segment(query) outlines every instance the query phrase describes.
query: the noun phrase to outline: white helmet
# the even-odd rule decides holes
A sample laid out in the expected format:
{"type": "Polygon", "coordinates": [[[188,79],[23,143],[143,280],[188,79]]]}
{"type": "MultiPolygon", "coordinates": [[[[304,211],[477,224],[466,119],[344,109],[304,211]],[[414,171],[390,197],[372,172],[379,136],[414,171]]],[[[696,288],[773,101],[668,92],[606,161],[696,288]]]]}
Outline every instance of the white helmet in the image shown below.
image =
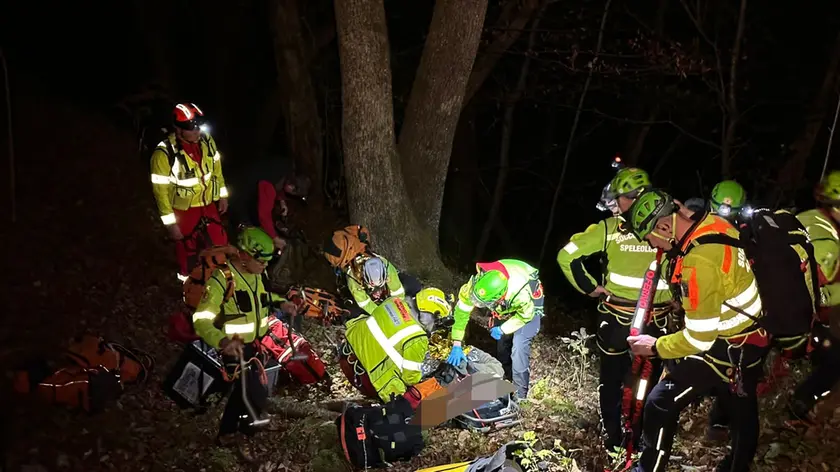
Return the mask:
{"type": "Polygon", "coordinates": [[[373,256],[365,261],[362,270],[362,280],[366,287],[371,288],[378,288],[384,286],[387,281],[387,270],[384,263],[381,258],[373,256]]]}

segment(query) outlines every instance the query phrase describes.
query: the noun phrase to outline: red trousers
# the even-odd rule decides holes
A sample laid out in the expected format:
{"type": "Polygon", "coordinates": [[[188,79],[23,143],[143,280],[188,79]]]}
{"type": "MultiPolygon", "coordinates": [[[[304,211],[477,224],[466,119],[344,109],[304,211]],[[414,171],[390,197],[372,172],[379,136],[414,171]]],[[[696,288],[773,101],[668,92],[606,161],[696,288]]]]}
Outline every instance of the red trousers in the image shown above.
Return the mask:
{"type": "Polygon", "coordinates": [[[183,277],[187,276],[192,268],[191,265],[197,264],[197,252],[213,245],[226,245],[228,242],[226,233],[221,221],[216,205],[212,203],[202,207],[194,207],[187,210],[174,210],[178,226],[183,236],[182,240],[176,241],[176,258],[179,268],[179,275],[183,277]],[[206,231],[196,231],[198,224],[203,216],[207,222],[206,231]],[[210,241],[204,240],[209,236],[210,241]]]}

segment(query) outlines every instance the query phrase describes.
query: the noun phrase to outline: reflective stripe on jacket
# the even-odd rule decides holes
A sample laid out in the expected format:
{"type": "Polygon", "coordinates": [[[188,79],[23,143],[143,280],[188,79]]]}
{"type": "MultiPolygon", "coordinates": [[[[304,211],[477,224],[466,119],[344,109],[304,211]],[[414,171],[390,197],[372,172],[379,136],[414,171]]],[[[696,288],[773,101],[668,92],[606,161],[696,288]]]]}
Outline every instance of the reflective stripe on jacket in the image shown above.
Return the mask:
{"type": "MultiPolygon", "coordinates": [[[[654,259],[656,251],[647,242],[639,241],[632,233],[621,231],[620,220],[615,217],[610,217],[590,226],[585,231],[573,235],[557,256],[557,261],[567,279],[575,289],[585,294],[591,293],[599,283],[589,274],[584,265],[584,260],[591,255],[600,254],[606,264],[602,264],[606,280],[601,283],[609,292],[618,297],[629,300],[637,300],[642,286],[643,276],[654,259]]],[[[658,283],[654,304],[665,303],[671,298],[667,282],[663,276],[658,283]]]]}
{"type": "Polygon", "coordinates": [[[176,223],[173,210],[186,210],[192,207],[206,206],[220,199],[229,197],[221,167],[221,156],[213,138],[209,134],[201,133],[200,144],[202,156],[200,163],[196,162],[186,154],[175,135],[172,133],[159,143],[151,158],[151,179],[154,194],[160,216],[164,224],[169,225],[176,223]]]}
{"type": "Polygon", "coordinates": [[[428,336],[421,326],[415,320],[415,310],[404,298],[392,297],[380,304],[370,316],[361,316],[346,323],[346,339],[362,366],[368,374],[372,384],[383,401],[389,401],[391,395],[402,395],[408,387],[417,383],[423,378],[421,368],[428,352],[428,336]]]}
{"type": "MultiPolygon", "coordinates": [[[[671,359],[692,356],[709,350],[717,339],[730,337],[743,332],[755,324],[751,317],[759,319],[762,315],[762,303],[755,278],[743,249],[721,244],[703,244],[692,248],[688,254],[675,259],[671,282],[679,288],[685,313],[685,329],[659,338],[656,345],[660,358],[671,359]]],[[[738,239],[739,233],[729,222],[718,216],[710,214],[682,242],[683,251],[698,237],[709,234],[724,234],[738,239]]]]}
{"type": "Polygon", "coordinates": [[[271,314],[270,305],[277,305],[285,301],[283,297],[267,291],[264,286],[261,274],[248,274],[240,272],[230,264],[234,287],[234,293],[229,300],[223,301],[227,282],[222,271],[218,268],[206,283],[204,295],[198,305],[192,319],[196,333],[210,346],[217,347],[223,338],[238,335],[245,343],[249,343],[265,335],[267,331],[267,317],[271,314]]]}
{"type": "Polygon", "coordinates": [[[830,215],[819,209],[813,209],[800,213],[796,217],[806,229],[810,240],[814,248],[814,254],[821,273],[821,305],[828,307],[840,305],[840,265],[840,238],[836,224],[830,215]]]}

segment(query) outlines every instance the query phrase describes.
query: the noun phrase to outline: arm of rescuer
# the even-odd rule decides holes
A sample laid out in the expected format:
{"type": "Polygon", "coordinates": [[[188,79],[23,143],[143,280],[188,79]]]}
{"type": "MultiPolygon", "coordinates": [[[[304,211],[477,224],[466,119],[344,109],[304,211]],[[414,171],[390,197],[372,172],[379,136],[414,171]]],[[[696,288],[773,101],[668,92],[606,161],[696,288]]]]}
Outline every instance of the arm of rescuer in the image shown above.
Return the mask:
{"type": "MultiPolygon", "coordinates": [[[[656,342],[656,347],[659,357],[665,359],[681,358],[707,351],[717,338],[722,306],[725,300],[721,278],[723,274],[719,267],[708,259],[698,256],[696,252],[683,259],[682,284],[684,293],[682,306],[685,311],[685,328],[678,332],[660,337],[656,342]]],[[[698,248],[694,250],[698,252],[706,248],[698,248]]]]}
{"type": "Polygon", "coordinates": [[[815,255],[824,283],[820,288],[821,302],[823,306],[830,307],[840,305],[840,281],[834,281],[838,274],[839,264],[838,253],[840,253],[840,245],[836,240],[829,238],[812,239],[815,255]]]}
{"type": "Polygon", "coordinates": [[[212,136],[207,136],[212,145],[213,149],[215,149],[213,174],[219,187],[219,199],[227,199],[229,195],[222,169],[221,158],[221,153],[219,152],[217,144],[212,136]]]}
{"type": "Polygon", "coordinates": [[[261,179],[258,183],[258,195],[257,199],[259,226],[273,239],[278,237],[273,219],[273,212],[277,194],[274,185],[270,182],[261,179]]]}
{"type": "Polygon", "coordinates": [[[465,331],[470,318],[471,312],[475,309],[471,300],[472,282],[472,277],[468,282],[461,286],[458,296],[458,301],[454,309],[454,323],[451,332],[451,338],[454,345],[459,346],[465,335],[465,331]]]}
{"type": "MultiPolygon", "coordinates": [[[[404,344],[403,356],[405,360],[415,362],[419,364],[423,364],[427,357],[429,352],[429,342],[427,336],[421,336],[404,344]]],[[[406,386],[411,386],[419,383],[422,379],[422,370],[402,369],[400,376],[406,386]]]]}
{"type": "Polygon", "coordinates": [[[172,201],[174,194],[174,184],[171,179],[171,167],[169,163],[169,158],[163,146],[159,146],[152,154],[150,163],[151,169],[151,179],[153,187],[153,192],[160,217],[164,225],[168,226],[176,223],[176,218],[172,206],[172,201]]]}
{"type": "Polygon", "coordinates": [[[586,295],[592,294],[599,285],[596,281],[588,272],[584,266],[584,260],[589,256],[603,251],[605,246],[607,230],[606,225],[608,220],[603,220],[598,223],[590,225],[585,231],[573,235],[570,240],[557,254],[557,261],[565,277],[575,289],[586,295]]]}
{"type": "Polygon", "coordinates": [[[389,290],[390,296],[405,296],[405,290],[399,277],[399,273],[395,266],[386,259],[380,256],[387,268],[387,285],[389,290]]]}
{"type": "Polygon", "coordinates": [[[346,278],[348,289],[359,307],[365,311],[368,315],[372,315],[377,306],[370,297],[358,281],[350,274],[349,269],[346,273],[346,278]]]}
{"type": "Polygon", "coordinates": [[[537,278],[529,282],[527,286],[520,290],[512,302],[510,309],[499,314],[512,314],[511,317],[500,326],[503,334],[508,335],[513,333],[521,328],[536,316],[542,316],[542,312],[544,303],[544,297],[541,284],[537,278]]]}
{"type": "Polygon", "coordinates": [[[226,334],[215,326],[215,321],[221,310],[227,285],[225,277],[221,271],[217,269],[206,283],[204,293],[192,317],[194,329],[196,333],[204,342],[213,347],[220,348],[220,344],[223,339],[227,337],[226,334]]]}

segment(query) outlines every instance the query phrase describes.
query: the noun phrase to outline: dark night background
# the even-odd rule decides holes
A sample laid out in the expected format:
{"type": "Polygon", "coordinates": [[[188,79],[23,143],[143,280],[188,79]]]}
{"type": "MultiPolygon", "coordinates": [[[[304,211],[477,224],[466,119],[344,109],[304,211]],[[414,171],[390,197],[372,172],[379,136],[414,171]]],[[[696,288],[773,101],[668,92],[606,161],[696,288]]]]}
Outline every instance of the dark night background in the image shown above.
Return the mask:
{"type": "MultiPolygon", "coordinates": [[[[834,2],[756,2],[748,5],[735,89],[739,116],[731,144],[731,172],[722,176],[722,101],[727,101],[731,54],[740,1],[704,0],[687,5],[701,10],[702,35],[680,1],[612,1],[603,34],[603,45],[586,94],[563,182],[559,184],[569,135],[595,50],[605,2],[569,0],[534,9],[527,24],[462,111],[453,146],[442,219],[440,244],[443,257],[451,268],[469,271],[474,261],[516,256],[537,265],[556,187],[562,184],[553,230],[540,266],[548,292],[574,305],[586,306],[590,301],[573,291],[561,276],[553,257],[570,235],[607,216],[594,208],[602,189],[615,172],[609,165],[616,154],[649,171],[655,183],[682,199],[704,196],[725,176],[739,180],[753,202],[810,208],[810,193],[822,170],[840,84],[840,14],[834,2]],[[478,256],[475,249],[485,225],[497,175],[504,113],[526,56],[532,60],[523,95],[516,98],[508,178],[499,215],[486,250],[478,256]],[[541,17],[532,50],[527,47],[535,14],[541,17]]],[[[8,178],[0,179],[3,236],[13,253],[12,266],[24,272],[10,277],[9,339],[13,329],[33,332],[20,319],[23,313],[65,311],[70,315],[92,311],[91,299],[119,300],[131,287],[152,287],[145,310],[152,310],[160,272],[134,270],[138,259],[169,259],[171,251],[156,216],[148,178],[148,156],[137,153],[138,129],[117,104],[134,94],[167,88],[172,100],[196,102],[212,120],[213,134],[225,154],[225,173],[232,186],[252,161],[267,155],[290,155],[287,132],[277,105],[283,99],[273,38],[276,2],[264,0],[247,2],[134,0],[125,2],[5,2],[0,9],[2,47],[9,70],[15,144],[17,223],[10,224],[8,178]],[[46,297],[41,286],[82,276],[88,288],[59,289],[60,295],[46,297]],[[109,254],[101,261],[91,261],[90,252],[109,254]]],[[[332,1],[309,0],[298,3],[304,41],[312,54],[308,67],[317,97],[322,129],[327,194],[323,220],[333,224],[347,213],[341,178],[341,80],[332,1]]],[[[435,2],[386,0],[396,123],[400,127],[435,2]]],[[[497,23],[509,0],[490,0],[478,58],[506,27],[497,23]]],[[[159,93],[146,101],[165,124],[172,104],[159,93]]],[[[6,115],[2,112],[3,176],[7,176],[6,115]]],[[[150,129],[161,123],[152,117],[141,123],[150,129]]],[[[66,319],[59,330],[74,326],[66,319]]],[[[142,327],[154,334],[159,326],[142,327]]]]}

